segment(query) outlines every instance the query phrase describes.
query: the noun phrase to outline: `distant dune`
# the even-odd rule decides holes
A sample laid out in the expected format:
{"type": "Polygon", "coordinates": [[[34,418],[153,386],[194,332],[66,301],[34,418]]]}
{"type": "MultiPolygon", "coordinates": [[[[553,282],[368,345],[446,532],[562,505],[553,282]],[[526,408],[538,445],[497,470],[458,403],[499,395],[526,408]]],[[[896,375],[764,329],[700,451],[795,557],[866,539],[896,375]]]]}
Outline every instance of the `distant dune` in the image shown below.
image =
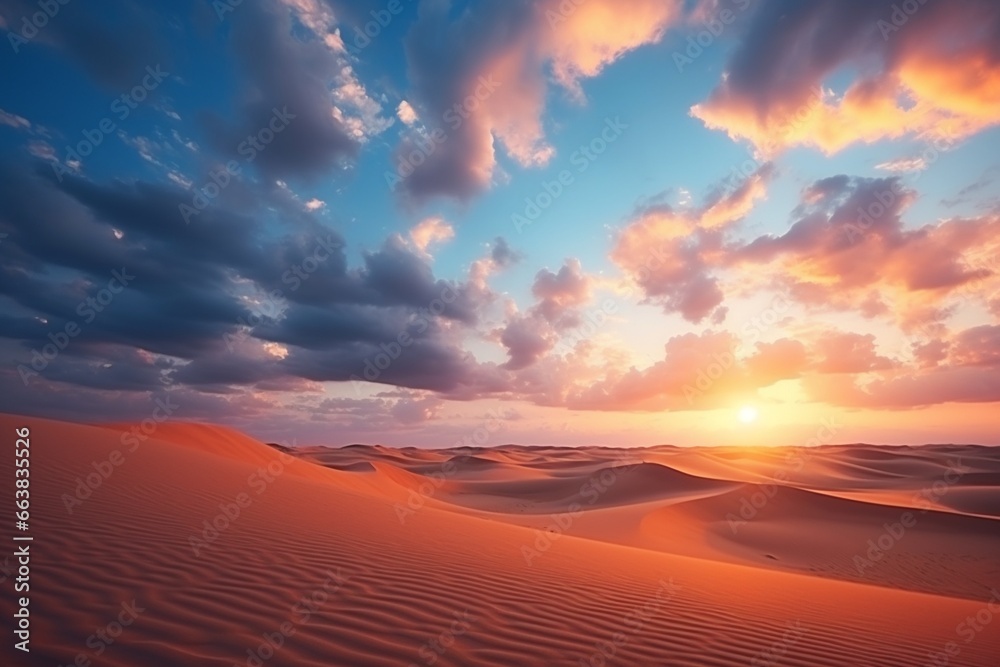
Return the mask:
{"type": "MultiPolygon", "coordinates": [[[[229,428],[168,422],[137,442],[124,437],[131,425],[88,426],[0,414],[12,447],[15,427],[31,428],[31,654],[14,653],[13,664],[140,666],[458,666],[549,667],[553,665],[883,667],[932,665],[998,667],[1000,652],[1000,452],[970,445],[887,448],[859,444],[805,449],[563,448],[517,446],[431,450],[356,445],[340,448],[267,446],[229,428]]],[[[13,456],[0,457],[7,498],[13,498],[13,456]]],[[[9,624],[17,604],[5,582],[1,613],[9,624]]]]}

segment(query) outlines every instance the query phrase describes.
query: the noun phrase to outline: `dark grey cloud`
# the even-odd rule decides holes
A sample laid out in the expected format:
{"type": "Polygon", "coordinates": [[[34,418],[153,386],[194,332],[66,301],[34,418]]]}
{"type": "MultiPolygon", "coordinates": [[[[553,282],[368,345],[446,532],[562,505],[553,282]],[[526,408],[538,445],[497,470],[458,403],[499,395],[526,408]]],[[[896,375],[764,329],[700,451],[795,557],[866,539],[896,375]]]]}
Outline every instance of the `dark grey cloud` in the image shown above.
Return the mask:
{"type": "Polygon", "coordinates": [[[203,119],[207,136],[216,150],[228,158],[251,161],[270,179],[295,176],[316,177],[327,174],[333,167],[356,156],[360,147],[359,141],[335,114],[330,88],[340,74],[344,63],[319,39],[302,39],[294,33],[291,15],[287,8],[275,2],[247,2],[226,17],[232,24],[231,47],[245,80],[236,120],[231,120],[206,112],[203,119]],[[281,130],[273,134],[273,140],[259,151],[247,138],[280,126],[281,130]],[[276,116],[284,119],[272,125],[276,116]]]}
{"type": "MultiPolygon", "coordinates": [[[[146,4],[119,0],[101,0],[100,3],[76,2],[58,2],[58,11],[25,45],[16,40],[18,54],[33,49],[50,47],[63,52],[100,85],[116,93],[121,93],[139,84],[147,66],[161,65],[169,71],[172,66],[172,57],[161,38],[159,25],[163,18],[162,12],[186,11],[190,4],[188,0],[154,10],[146,4]],[[94,4],[100,4],[100,11],[94,11],[94,4]]],[[[37,0],[3,0],[0,4],[0,13],[12,34],[20,37],[24,27],[24,19],[42,11],[37,0]]]]}
{"type": "Polygon", "coordinates": [[[435,278],[426,258],[414,254],[398,237],[391,236],[380,249],[363,254],[359,266],[349,266],[342,236],[311,216],[262,224],[268,205],[263,201],[256,216],[215,206],[187,225],[177,211],[187,192],[141,181],[100,183],[71,176],[59,183],[42,165],[24,169],[0,163],[0,231],[8,235],[0,246],[0,295],[4,296],[0,350],[11,368],[28,368],[31,389],[69,386],[88,391],[160,392],[165,382],[210,393],[239,395],[257,386],[295,387],[308,382],[347,381],[358,377],[379,383],[446,392],[467,390],[478,382],[475,359],[463,350],[456,332],[475,323],[484,295],[467,284],[435,278]],[[31,367],[33,356],[69,326],[78,327],[65,350],[39,368],[31,367]],[[367,372],[376,356],[391,351],[391,365],[367,372]],[[111,282],[117,273],[127,280],[124,289],[111,282]],[[107,303],[100,303],[111,284],[117,289],[107,303]],[[459,329],[441,326],[446,319],[459,323],[459,329]]]}
{"type": "Polygon", "coordinates": [[[490,254],[491,258],[496,265],[501,268],[506,268],[515,264],[523,259],[523,254],[511,247],[504,237],[497,236],[492,245],[490,254]]]}
{"type": "MultiPolygon", "coordinates": [[[[487,73],[490,64],[519,45],[528,48],[535,12],[531,3],[520,0],[504,2],[490,0],[456,14],[446,3],[431,2],[420,5],[418,18],[405,39],[409,77],[429,134],[438,130],[447,140],[435,141],[409,133],[397,149],[396,162],[403,162],[416,151],[423,154],[419,164],[398,186],[403,194],[417,200],[439,195],[468,199],[481,192],[489,183],[493,150],[493,139],[486,113],[472,113],[461,116],[450,111],[474,91],[480,77],[487,73]]],[[[501,84],[511,88],[516,82],[506,81],[501,84]]],[[[525,91],[526,97],[535,91],[525,91]]]]}
{"type": "Polygon", "coordinates": [[[513,317],[503,330],[500,337],[500,341],[507,349],[509,356],[508,362],[504,365],[505,369],[516,371],[526,368],[534,364],[553,348],[555,341],[551,326],[543,319],[529,315],[513,317]]]}

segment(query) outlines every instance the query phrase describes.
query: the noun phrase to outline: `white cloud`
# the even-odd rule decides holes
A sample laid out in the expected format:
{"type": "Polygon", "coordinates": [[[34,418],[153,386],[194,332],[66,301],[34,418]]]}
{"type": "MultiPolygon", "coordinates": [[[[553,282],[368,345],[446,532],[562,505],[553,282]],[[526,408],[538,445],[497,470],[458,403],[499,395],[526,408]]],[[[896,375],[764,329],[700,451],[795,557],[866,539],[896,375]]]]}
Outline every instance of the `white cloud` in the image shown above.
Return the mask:
{"type": "Polygon", "coordinates": [[[404,124],[408,126],[412,126],[419,119],[418,115],[411,105],[406,100],[402,100],[397,107],[397,115],[404,124]]]}
{"type": "Polygon", "coordinates": [[[18,129],[30,129],[31,125],[30,121],[18,115],[10,113],[0,108],[0,124],[6,125],[18,129]]]}
{"type": "Polygon", "coordinates": [[[875,166],[878,169],[893,172],[906,172],[921,171],[925,169],[928,163],[923,157],[917,156],[918,157],[900,158],[881,163],[875,166]]]}

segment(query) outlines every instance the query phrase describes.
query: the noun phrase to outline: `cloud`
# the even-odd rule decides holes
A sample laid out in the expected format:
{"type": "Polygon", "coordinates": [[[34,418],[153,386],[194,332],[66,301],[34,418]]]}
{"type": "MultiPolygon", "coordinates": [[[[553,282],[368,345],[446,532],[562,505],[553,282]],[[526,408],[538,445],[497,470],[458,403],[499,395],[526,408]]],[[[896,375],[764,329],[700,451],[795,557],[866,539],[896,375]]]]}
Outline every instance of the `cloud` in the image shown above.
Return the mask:
{"type": "Polygon", "coordinates": [[[641,290],[646,299],[663,307],[666,312],[681,312],[685,318],[695,322],[702,320],[722,301],[722,293],[710,272],[710,265],[702,249],[713,242],[705,237],[712,234],[698,228],[697,221],[685,213],[664,205],[655,205],[640,210],[635,218],[621,231],[611,252],[611,258],[641,290]]]}
{"type": "Polygon", "coordinates": [[[746,362],[747,370],[757,381],[760,386],[768,386],[780,380],[798,377],[810,367],[810,349],[800,340],[783,338],[773,342],[760,342],[755,344],[755,353],[746,362]]]}
{"type": "MultiPolygon", "coordinates": [[[[1000,359],[996,351],[1000,327],[983,325],[954,334],[947,363],[923,367],[905,366],[897,360],[876,354],[874,336],[827,329],[814,330],[804,339],[781,338],[773,342],[759,342],[743,356],[738,356],[738,338],[726,331],[710,331],[673,336],[664,346],[664,358],[645,368],[605,368],[597,378],[589,377],[578,358],[559,368],[566,384],[548,391],[553,404],[581,410],[622,411],[695,410],[729,408],[754,399],[758,391],[782,381],[796,381],[810,400],[840,407],[906,409],[951,402],[992,402],[1000,400],[1000,386],[996,372],[1000,359]]],[[[550,363],[543,371],[551,374],[554,370],[550,363]]],[[[535,365],[540,371],[547,361],[535,365]]]]}
{"type": "Polygon", "coordinates": [[[948,357],[951,363],[960,366],[995,367],[1000,365],[1000,326],[994,325],[982,325],[964,330],[953,339],[948,357]]]}
{"type": "MultiPolygon", "coordinates": [[[[439,414],[440,401],[500,398],[582,410],[695,410],[731,406],[780,381],[797,381],[809,397],[848,406],[870,404],[899,408],[945,401],[985,401],[994,395],[999,327],[984,325],[918,343],[911,368],[881,352],[874,335],[821,329],[762,343],[739,353],[737,335],[723,330],[673,336],[666,342],[662,359],[642,368],[606,339],[586,338],[556,355],[552,350],[571,332],[600,285],[575,258],[534,275],[531,306],[519,311],[511,301],[502,326],[483,321],[483,311],[496,298],[472,267],[467,282],[439,278],[412,242],[395,233],[351,267],[342,239],[301,210],[275,228],[261,219],[286,193],[279,188],[261,193],[250,211],[235,212],[223,205],[205,211],[197,225],[185,225],[175,210],[185,191],[142,182],[101,184],[69,175],[59,184],[42,164],[34,172],[4,164],[0,169],[0,204],[4,211],[0,292],[11,304],[0,319],[0,351],[14,362],[0,377],[0,388],[19,394],[11,410],[29,400],[55,414],[77,414],[67,391],[75,392],[78,406],[109,416],[121,409],[141,415],[148,404],[134,396],[160,396],[165,387],[192,402],[205,395],[218,420],[274,413],[287,400],[271,392],[317,393],[327,382],[372,382],[415,392],[385,402],[327,405],[335,419],[378,419],[385,426],[421,424],[439,414]],[[134,282],[98,315],[57,359],[23,385],[16,369],[70,321],[81,321],[77,305],[96,294],[119,267],[135,274],[134,282]],[[479,361],[466,347],[469,335],[496,342],[508,355],[504,363],[479,361]],[[292,268],[314,267],[300,276],[292,268]]],[[[885,281],[903,292],[949,295],[973,278],[969,253],[990,254],[998,237],[995,219],[951,220],[924,227],[905,229],[898,217],[910,195],[891,180],[833,177],[808,185],[789,232],[744,242],[722,240],[739,220],[727,214],[715,217],[710,228],[701,227],[706,211],[740,210],[753,185],[710,195],[701,207],[688,211],[644,210],[638,221],[669,240],[683,239],[689,224],[702,236],[697,251],[707,275],[745,264],[814,307],[838,308],[834,290],[862,297],[885,281]],[[888,190],[904,202],[890,207],[852,245],[840,225],[857,221],[851,211],[888,190]],[[867,242],[873,266],[859,265],[846,255],[867,242]],[[843,285],[823,282],[835,266],[843,285]]],[[[479,261],[487,274],[510,265],[516,252],[498,238],[479,261]]]]}
{"type": "Polygon", "coordinates": [[[410,126],[414,125],[419,120],[419,116],[410,104],[406,100],[402,100],[397,107],[397,116],[405,125],[410,126]]]}
{"type": "Polygon", "coordinates": [[[840,406],[867,409],[910,409],[945,403],[987,403],[1000,401],[1000,377],[995,368],[989,369],[969,367],[942,367],[923,373],[914,373],[862,382],[854,376],[813,376],[804,383],[810,399],[840,406]]]}
{"type": "Polygon", "coordinates": [[[269,179],[282,179],[294,176],[316,177],[353,159],[364,143],[390,126],[394,119],[383,116],[381,104],[371,96],[356,75],[341,42],[333,13],[325,3],[312,1],[281,2],[269,0],[244,6],[226,18],[232,23],[231,48],[245,76],[245,92],[240,96],[238,118],[232,122],[209,113],[202,115],[206,133],[217,150],[228,158],[247,159],[238,149],[249,137],[270,129],[276,110],[286,112],[292,118],[263,150],[255,151],[255,163],[269,179]]]}
{"type": "MultiPolygon", "coordinates": [[[[363,375],[372,358],[405,333],[408,346],[390,368],[379,372],[376,382],[448,392],[476,381],[477,363],[460,345],[460,330],[475,324],[485,296],[471,285],[435,278],[430,267],[397,236],[390,236],[381,248],[364,254],[361,267],[348,267],[341,237],[306,217],[294,219],[282,231],[264,226],[258,217],[236,214],[222,206],[205,211],[196,225],[185,225],[176,210],[184,191],[144,183],[100,185],[82,178],[66,177],[58,184],[44,166],[36,173],[0,165],[0,204],[6,212],[0,231],[9,235],[0,246],[3,265],[0,293],[13,304],[6,314],[0,344],[14,364],[30,367],[32,352],[51,342],[47,335],[74,321],[82,330],[65,352],[28,380],[44,388],[59,383],[106,390],[153,391],[161,386],[164,374],[182,386],[227,393],[264,383],[275,388],[301,382],[344,381],[363,375]],[[114,269],[135,276],[124,290],[94,316],[79,308],[107,284],[114,269]]],[[[275,204],[261,201],[258,215],[275,204]]]]}
{"type": "Polygon", "coordinates": [[[438,414],[443,405],[441,400],[431,397],[423,398],[403,398],[396,401],[390,411],[393,417],[402,424],[409,425],[422,423],[433,420],[438,414]]]}
{"type": "Polygon", "coordinates": [[[702,334],[690,333],[670,338],[664,346],[664,358],[645,369],[630,368],[612,373],[602,380],[567,392],[566,404],[573,409],[654,411],[670,409],[697,409],[733,404],[734,397],[744,394],[748,389],[742,369],[736,366],[734,354],[737,343],[736,337],[727,332],[706,332],[702,334]]]}
{"type": "Polygon", "coordinates": [[[453,227],[440,217],[435,216],[424,219],[411,229],[409,233],[410,238],[416,248],[422,253],[426,253],[430,245],[445,242],[454,238],[455,234],[453,227]]]}
{"type": "Polygon", "coordinates": [[[509,353],[509,359],[503,367],[514,371],[523,369],[535,363],[546,353],[554,347],[556,340],[552,327],[544,319],[531,315],[514,315],[501,332],[500,341],[509,353]]]}
{"type": "Polygon", "coordinates": [[[32,126],[31,122],[25,118],[16,114],[10,113],[0,108],[0,124],[17,129],[30,130],[32,126]]]}
{"type": "MultiPolygon", "coordinates": [[[[103,11],[95,12],[85,3],[58,3],[58,18],[52,18],[28,44],[18,44],[17,51],[32,49],[39,45],[56,49],[67,54],[101,86],[120,93],[140,84],[146,67],[161,65],[166,72],[171,70],[171,58],[160,36],[158,25],[160,17],[147,7],[124,0],[107,0],[102,7],[103,11]]],[[[29,0],[9,0],[0,7],[0,13],[7,26],[13,26],[19,31],[24,19],[39,12],[39,3],[29,0]]]]}
{"type": "Polygon", "coordinates": [[[516,371],[532,366],[555,347],[561,332],[581,324],[579,308],[591,300],[595,280],[584,272],[579,260],[571,258],[555,273],[547,269],[542,269],[536,274],[531,291],[537,302],[524,313],[513,313],[500,333],[499,341],[507,350],[510,359],[502,368],[516,371]]]}
{"type": "Polygon", "coordinates": [[[778,0],[761,4],[740,43],[730,57],[723,78],[706,100],[690,109],[709,128],[722,130],[735,140],[746,139],[766,154],[797,145],[811,146],[833,154],[849,145],[902,137],[961,139],[1000,122],[1000,6],[988,0],[958,0],[954,2],[915,4],[916,11],[908,14],[891,0],[860,1],[822,0],[805,3],[794,0],[778,0]],[[841,94],[829,89],[830,81],[846,72],[853,80],[841,94]]]}
{"type": "Polygon", "coordinates": [[[899,158],[877,164],[875,168],[881,170],[888,171],[896,173],[901,172],[918,172],[924,170],[928,165],[927,159],[919,156],[915,157],[899,158]]]}
{"type": "Polygon", "coordinates": [[[511,266],[515,264],[523,259],[523,255],[519,252],[513,249],[503,237],[499,236],[495,238],[491,248],[490,257],[497,267],[504,268],[511,266]]]}
{"type": "Polygon", "coordinates": [[[815,338],[812,342],[814,352],[820,357],[815,367],[820,373],[838,373],[861,374],[894,367],[893,360],[877,355],[875,336],[870,334],[865,335],[854,333],[828,332],[815,338]]]}
{"type": "Polygon", "coordinates": [[[767,184],[775,172],[771,163],[765,163],[739,183],[715,190],[702,207],[675,209],[661,203],[641,208],[619,234],[611,254],[612,260],[637,284],[648,301],[659,305],[668,313],[677,312],[691,322],[698,322],[718,312],[720,320],[725,314],[717,310],[725,297],[712,268],[724,262],[723,238],[726,232],[743,219],[757,201],[765,196],[767,184]]]}
{"type": "Polygon", "coordinates": [[[27,148],[28,152],[33,156],[45,160],[58,161],[55,149],[52,145],[47,142],[40,140],[34,140],[28,143],[27,148]]]}
{"type": "Polygon", "coordinates": [[[498,236],[494,240],[487,256],[474,260],[471,264],[469,270],[469,284],[480,292],[484,301],[492,301],[494,296],[488,285],[489,278],[501,271],[517,263],[523,259],[523,254],[512,248],[504,238],[498,236]]]}
{"type": "Polygon", "coordinates": [[[612,0],[593,0],[580,4],[549,0],[537,3],[489,1],[454,12],[447,2],[422,3],[417,21],[404,41],[415,103],[424,124],[406,135],[397,151],[397,161],[404,161],[428,141],[436,129],[444,132],[447,140],[434,142],[434,151],[424,150],[420,164],[400,183],[401,194],[418,200],[440,195],[466,200],[488,188],[494,175],[499,147],[522,167],[545,165],[555,153],[547,139],[542,120],[549,88],[548,71],[561,88],[580,99],[580,80],[598,75],[604,67],[639,46],[657,41],[665,29],[679,17],[681,3],[671,0],[639,0],[624,13],[612,0]]]}
{"type": "Polygon", "coordinates": [[[597,76],[606,66],[637,47],[659,41],[667,28],[681,19],[682,3],[660,0],[638,0],[629,3],[628,12],[622,12],[619,4],[609,1],[573,3],[552,0],[540,6],[540,11],[544,11],[547,27],[543,32],[555,80],[580,96],[579,84],[581,79],[597,76]]]}
{"type": "Polygon", "coordinates": [[[594,285],[593,279],[583,272],[579,259],[572,258],[567,260],[556,274],[545,268],[537,272],[532,288],[532,293],[539,301],[532,309],[545,320],[557,328],[564,329],[579,325],[578,308],[591,300],[594,285]]]}
{"type": "Polygon", "coordinates": [[[869,316],[893,312],[899,321],[940,317],[949,297],[970,285],[993,279],[993,271],[978,267],[977,258],[1000,250],[997,239],[1000,221],[995,214],[971,219],[952,218],[910,229],[901,217],[918,195],[893,177],[880,179],[834,177],[815,183],[804,191],[803,199],[788,230],[779,236],[763,235],[740,247],[730,248],[721,264],[743,271],[753,271],[769,277],[801,303],[828,308],[857,310],[869,316]]]}

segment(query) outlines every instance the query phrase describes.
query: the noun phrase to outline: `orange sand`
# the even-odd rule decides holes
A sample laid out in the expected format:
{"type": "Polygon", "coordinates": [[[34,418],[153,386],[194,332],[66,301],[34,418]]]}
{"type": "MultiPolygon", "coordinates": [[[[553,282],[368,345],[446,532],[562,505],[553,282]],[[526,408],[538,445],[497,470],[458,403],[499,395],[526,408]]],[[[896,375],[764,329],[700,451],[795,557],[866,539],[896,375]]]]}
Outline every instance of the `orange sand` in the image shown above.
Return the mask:
{"type": "MultiPolygon", "coordinates": [[[[1000,592],[1000,547],[1000,450],[975,447],[881,448],[863,445],[801,450],[542,448],[511,446],[485,450],[424,450],[377,447],[303,448],[294,457],[221,426],[167,423],[133,449],[120,436],[129,426],[86,426],[0,414],[0,426],[12,450],[17,426],[31,428],[31,654],[11,650],[12,581],[3,582],[2,612],[11,664],[70,665],[81,654],[97,666],[215,665],[504,666],[600,665],[868,667],[933,665],[931,656],[952,648],[947,665],[990,667],[1000,664],[1000,592]],[[116,620],[134,600],[135,618],[108,644],[116,620]]],[[[13,454],[0,458],[5,497],[13,498],[13,454]]]]}

